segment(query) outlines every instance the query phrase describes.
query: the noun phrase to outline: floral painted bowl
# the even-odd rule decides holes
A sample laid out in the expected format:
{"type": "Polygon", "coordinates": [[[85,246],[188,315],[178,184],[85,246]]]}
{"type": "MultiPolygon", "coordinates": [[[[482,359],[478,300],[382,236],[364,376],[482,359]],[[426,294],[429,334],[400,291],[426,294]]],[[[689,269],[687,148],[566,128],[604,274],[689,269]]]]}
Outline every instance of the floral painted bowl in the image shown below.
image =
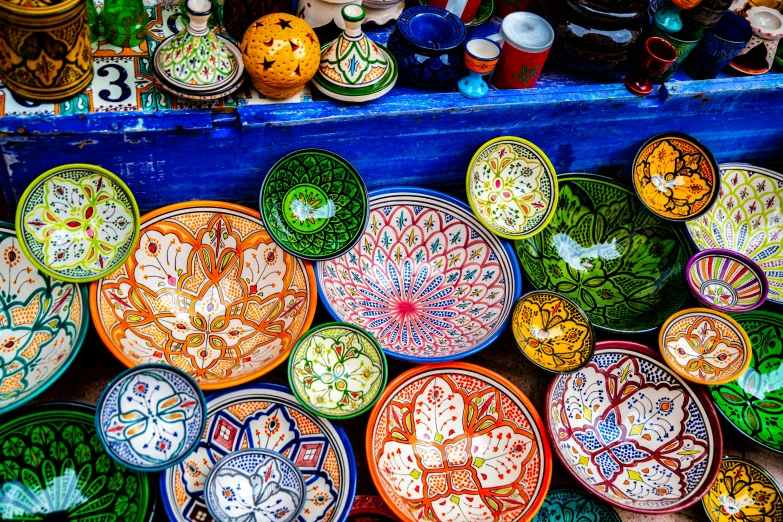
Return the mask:
{"type": "Polygon", "coordinates": [[[783,493],[774,478],[762,467],[752,462],[734,457],[725,457],[723,461],[716,481],[701,501],[710,522],[758,521],[771,522],[783,519],[783,493]]]}
{"type": "Polygon", "coordinates": [[[557,455],[570,474],[592,494],[620,508],[640,513],[657,514],[677,512],[697,502],[710,488],[719,470],[723,443],[717,416],[701,387],[692,387],[669,369],[651,349],[636,343],[620,341],[599,342],[595,354],[586,367],[575,373],[556,376],[549,387],[545,401],[547,427],[557,455]]]}
{"type": "Polygon", "coordinates": [[[161,471],[182,461],[191,453],[204,431],[206,418],[206,406],[203,394],[195,381],[181,370],[167,365],[155,364],[145,364],[127,370],[116,377],[104,390],[97,404],[96,429],[108,454],[121,464],[132,469],[148,472],[161,471]]]}
{"type": "Polygon", "coordinates": [[[196,380],[202,389],[209,390],[234,386],[257,378],[283,362],[301,333],[309,328],[316,306],[315,279],[311,265],[286,253],[269,236],[257,212],[229,203],[198,201],[167,206],[144,216],[138,247],[125,265],[90,287],[90,303],[93,321],[100,336],[111,352],[128,367],[146,363],[164,363],[180,368],[196,380]]]}
{"type": "Polygon", "coordinates": [[[399,522],[399,520],[381,497],[372,495],[357,495],[354,500],[347,522],[399,522]]]}
{"type": "Polygon", "coordinates": [[[0,419],[0,521],[38,521],[79,522],[97,520],[132,522],[148,522],[152,516],[155,494],[146,475],[117,463],[106,454],[95,430],[95,409],[85,405],[65,403],[47,403],[26,408],[0,419]]]}
{"type": "Polygon", "coordinates": [[[545,500],[532,522],[622,522],[614,510],[596,498],[584,492],[570,489],[553,489],[548,492],[545,500]]]}
{"type": "Polygon", "coordinates": [[[210,470],[223,458],[242,449],[253,448],[272,450],[291,460],[303,474],[307,491],[303,513],[295,520],[299,522],[345,522],[355,495],[356,479],[356,468],[350,443],[343,429],[338,425],[312,415],[299,404],[288,388],[272,384],[249,384],[232,390],[213,394],[207,398],[207,427],[195,451],[183,462],[161,473],[160,484],[162,502],[169,520],[173,522],[201,522],[211,519],[204,500],[204,489],[210,470]]]}
{"type": "Polygon", "coordinates": [[[298,340],[289,357],[288,370],[289,383],[295,395],[302,405],[317,416],[338,420],[357,416],[368,410],[377,400],[387,383],[387,364],[381,345],[365,330],[347,323],[325,323],[310,330],[298,340]]]}
{"type": "Polygon", "coordinates": [[[521,391],[498,374],[475,365],[460,362],[418,366],[402,374],[389,385],[372,411],[367,427],[366,444],[367,460],[375,486],[389,506],[401,520],[415,522],[426,520],[445,522],[452,520],[530,520],[542,504],[549,488],[552,470],[551,454],[541,421],[534,407],[521,391]]]}
{"type": "Polygon", "coordinates": [[[704,250],[694,255],[688,262],[686,273],[686,280],[693,295],[703,304],[725,312],[742,312],[752,310],[762,305],[768,293],[768,286],[765,274],[756,263],[741,254],[726,250],[704,250]]]}
{"type": "Polygon", "coordinates": [[[551,222],[536,236],[515,242],[522,267],[528,279],[536,288],[554,291],[574,301],[587,315],[594,326],[610,331],[637,332],[652,330],[681,308],[689,293],[682,283],[689,252],[687,241],[674,225],[648,212],[631,191],[602,177],[580,174],[559,177],[559,200],[551,222]]]}
{"type": "Polygon", "coordinates": [[[369,223],[360,241],[351,251],[336,259],[318,263],[317,272],[320,296],[327,309],[336,320],[355,324],[365,329],[379,341],[387,355],[412,362],[431,362],[457,359],[479,351],[495,340],[505,328],[514,301],[521,294],[521,278],[512,247],[484,229],[465,203],[439,192],[411,187],[392,187],[371,192],[369,223]]]}
{"type": "Polygon", "coordinates": [[[780,242],[783,237],[783,174],[750,165],[726,164],[720,167],[722,183],[718,197],[713,206],[703,215],[686,223],[687,232],[699,250],[724,249],[739,253],[754,261],[765,272],[769,285],[768,300],[783,305],[783,247],[780,242]]]}
{"type": "Polygon", "coordinates": [[[133,195],[125,184],[114,174],[100,167],[84,164],[70,164],[51,169],[34,180],[21,196],[16,215],[16,229],[19,234],[19,246],[34,266],[43,272],[62,281],[75,282],[90,282],[111,274],[124,263],[134,249],[139,233],[139,211],[133,195]]]}
{"type": "Polygon", "coordinates": [[[72,362],[82,345],[88,328],[89,316],[87,288],[71,283],[60,282],[51,278],[37,269],[20,247],[20,243],[13,225],[0,221],[0,279],[3,283],[0,289],[0,386],[0,414],[10,411],[39,395],[62,375],[72,362]]]}

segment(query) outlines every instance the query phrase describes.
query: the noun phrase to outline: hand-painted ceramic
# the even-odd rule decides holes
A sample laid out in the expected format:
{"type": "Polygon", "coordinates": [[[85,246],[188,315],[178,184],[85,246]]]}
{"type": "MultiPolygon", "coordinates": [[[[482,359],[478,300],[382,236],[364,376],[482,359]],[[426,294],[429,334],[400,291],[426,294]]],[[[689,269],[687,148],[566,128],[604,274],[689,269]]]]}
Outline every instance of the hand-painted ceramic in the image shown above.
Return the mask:
{"type": "Polygon", "coordinates": [[[629,190],[598,176],[576,175],[559,178],[559,201],[551,221],[537,236],[516,242],[516,249],[527,277],[536,288],[554,291],[571,299],[585,311],[593,325],[606,330],[634,332],[652,330],[681,308],[689,292],[682,283],[689,252],[687,242],[675,226],[646,211],[635,195],[629,190]]]}
{"type": "Polygon", "coordinates": [[[239,522],[264,521],[291,522],[297,518],[305,504],[306,485],[303,475],[293,462],[276,451],[256,448],[239,450],[226,456],[217,462],[209,473],[204,490],[204,499],[207,507],[213,518],[218,522],[239,522]]]}
{"type": "Polygon", "coordinates": [[[152,516],[154,500],[147,475],[118,464],[106,454],[95,430],[95,408],[78,404],[50,403],[29,407],[2,418],[0,425],[0,519],[6,521],[46,521],[71,522],[98,521],[147,522],[152,516]]]}
{"type": "Polygon", "coordinates": [[[397,517],[388,506],[381,497],[370,495],[357,495],[354,500],[347,522],[400,522],[397,517]]]}
{"type": "Polygon", "coordinates": [[[652,136],[638,151],[633,163],[633,186],[642,203],[653,213],[665,219],[676,221],[683,221],[695,218],[708,211],[718,196],[720,188],[720,178],[718,165],[711,152],[693,137],[679,133],[670,132],[652,136]]]}
{"type": "Polygon", "coordinates": [[[364,231],[368,217],[368,201],[367,190],[361,176],[349,162],[334,153],[319,149],[302,149],[285,155],[269,171],[262,184],[259,204],[265,226],[276,243],[286,251],[299,258],[311,260],[324,260],[342,255],[356,244],[364,231]]]}
{"type": "Polygon", "coordinates": [[[241,449],[252,448],[272,450],[291,460],[304,476],[307,491],[303,513],[295,520],[299,522],[345,522],[355,494],[356,472],[352,449],[343,429],[338,425],[310,414],[298,403],[287,387],[271,384],[250,384],[242,387],[211,395],[207,400],[208,416],[206,430],[194,453],[183,462],[163,472],[160,477],[160,487],[163,505],[171,522],[203,522],[210,517],[203,499],[203,492],[208,473],[221,459],[241,449]]]}
{"type": "Polygon", "coordinates": [[[695,383],[709,385],[726,383],[735,380],[746,371],[751,362],[752,347],[745,330],[730,317],[714,310],[700,308],[692,308],[677,312],[664,323],[659,334],[659,346],[665,362],[676,373],[685,379],[695,383]]]}
{"type": "Polygon", "coordinates": [[[783,237],[783,174],[748,165],[726,164],[720,167],[722,181],[717,200],[705,214],[686,223],[688,233],[699,250],[714,249],[730,250],[744,255],[758,264],[765,273],[769,286],[768,300],[783,304],[783,248],[781,241],[783,237]]]}
{"type": "MultiPolygon", "coordinates": [[[[495,0],[481,0],[477,13],[473,20],[469,23],[465,24],[466,27],[476,27],[484,24],[492,18],[495,10],[495,0]]],[[[419,0],[419,5],[427,5],[427,0],[419,0]]]]}
{"type": "Polygon", "coordinates": [[[640,344],[620,341],[599,342],[594,356],[585,368],[576,373],[556,376],[549,387],[545,401],[547,425],[556,453],[567,470],[591,493],[620,508],[640,513],[655,514],[677,512],[698,501],[711,485],[718,472],[722,450],[721,432],[716,413],[701,388],[691,386],[671,372],[652,350],[640,344]]]}
{"type": "Polygon", "coordinates": [[[717,249],[700,251],[687,262],[686,278],[688,285],[695,297],[701,302],[715,309],[727,312],[740,312],[752,310],[764,304],[768,291],[768,286],[764,273],[756,263],[741,254],[726,250],[717,249]]]}
{"type": "Polygon", "coordinates": [[[195,379],[204,391],[232,386],[258,378],[283,362],[301,333],[309,329],[316,307],[315,278],[310,264],[286,254],[269,236],[257,212],[240,206],[222,202],[197,201],[168,206],[145,215],[138,247],[126,264],[90,288],[90,305],[96,329],[109,350],[129,368],[144,363],[165,363],[179,368],[195,379]]]}
{"type": "Polygon", "coordinates": [[[139,213],[134,197],[126,185],[114,174],[97,166],[82,164],[70,164],[51,169],[32,181],[19,200],[16,216],[16,228],[21,249],[34,265],[43,272],[62,281],[77,282],[93,281],[112,273],[130,256],[139,234],[139,213]]]}
{"type": "Polygon", "coordinates": [[[774,478],[762,467],[752,462],[734,457],[726,457],[722,462],[718,478],[709,491],[702,499],[702,504],[711,522],[733,522],[748,521],[771,522],[783,520],[783,493],[774,478]]]}
{"type": "Polygon", "coordinates": [[[420,520],[478,522],[491,520],[526,521],[531,519],[543,502],[549,487],[552,469],[551,453],[541,420],[531,403],[519,389],[499,375],[475,365],[459,363],[418,366],[402,374],[389,385],[371,413],[367,427],[366,444],[367,460],[375,486],[389,506],[401,520],[416,522],[420,520]]]}
{"type": "Polygon", "coordinates": [[[548,492],[545,500],[532,522],[621,522],[621,520],[611,507],[602,502],[595,497],[580,491],[569,489],[553,489],[548,492]]]}
{"type": "Polygon", "coordinates": [[[558,185],[556,172],[548,158],[538,147],[526,140],[511,136],[504,136],[489,141],[482,145],[474,155],[468,167],[466,186],[468,201],[477,218],[495,234],[508,239],[523,239],[537,234],[552,218],[558,199],[558,185]]]}
{"type": "Polygon", "coordinates": [[[387,379],[387,365],[381,346],[367,331],[348,323],[326,323],[312,329],[301,337],[289,356],[288,371],[289,382],[296,397],[304,407],[319,416],[336,420],[353,417],[365,412],[375,403],[385,387],[387,379]]]}
{"type": "Polygon", "coordinates": [[[587,364],[594,352],[596,340],[592,327],[586,314],[572,301],[556,293],[548,291],[533,291],[523,296],[515,303],[511,319],[512,331],[519,350],[534,364],[545,370],[560,373],[566,373],[578,370],[587,364]]]}
{"type": "Polygon", "coordinates": [[[27,255],[22,252],[13,225],[0,221],[0,305],[0,399],[0,415],[25,403],[40,394],[62,375],[72,362],[82,345],[88,328],[89,316],[87,288],[54,280],[34,267],[27,255]]]}
{"type": "Polygon", "coordinates": [[[96,427],[102,443],[110,456],[129,468],[148,472],[161,471],[182,461],[190,454],[201,437],[205,427],[206,411],[205,399],[196,382],[184,372],[173,367],[159,364],[144,364],[127,370],[116,377],[104,390],[97,404],[96,427]]]}
{"type": "Polygon", "coordinates": [[[344,256],[317,264],[319,292],[326,307],[335,319],[361,326],[377,339],[387,355],[415,362],[433,362],[457,359],[479,351],[496,339],[504,329],[514,302],[521,292],[521,279],[517,263],[510,246],[486,230],[474,216],[467,205],[440,192],[410,187],[392,187],[371,192],[369,224],[358,244],[344,256]]]}

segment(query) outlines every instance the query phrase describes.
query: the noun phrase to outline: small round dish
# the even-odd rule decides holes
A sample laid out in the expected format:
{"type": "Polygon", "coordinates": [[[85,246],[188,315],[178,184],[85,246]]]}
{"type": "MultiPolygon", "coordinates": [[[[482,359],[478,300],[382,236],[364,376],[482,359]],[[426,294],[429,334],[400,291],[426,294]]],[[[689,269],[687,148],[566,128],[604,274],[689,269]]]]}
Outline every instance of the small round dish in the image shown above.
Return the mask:
{"type": "Polygon", "coordinates": [[[288,370],[289,383],[296,397],[304,407],[318,416],[335,420],[345,419],[357,416],[368,410],[376,402],[386,385],[387,377],[387,363],[380,344],[367,331],[348,323],[326,323],[312,329],[303,335],[295,345],[289,357],[288,370]]]}
{"type": "Polygon", "coordinates": [[[765,274],[756,263],[743,255],[727,250],[715,249],[701,251],[690,258],[687,265],[686,274],[687,283],[693,294],[699,301],[712,308],[726,312],[743,312],[755,309],[763,304],[769,291],[765,274]]]}
{"type": "Polygon", "coordinates": [[[674,132],[668,132],[654,136],[645,142],[637,153],[633,163],[633,186],[640,200],[653,213],[665,219],[673,221],[686,221],[697,217],[708,211],[720,193],[720,174],[718,165],[710,151],[696,139],[686,134],[674,132]]]}
{"type": "Polygon", "coordinates": [[[306,485],[304,477],[298,467],[286,457],[277,452],[264,449],[250,448],[231,453],[219,460],[208,474],[204,492],[204,499],[208,510],[216,522],[248,522],[252,520],[262,521],[291,522],[299,516],[305,504],[306,485]]]}
{"type": "Polygon", "coordinates": [[[114,378],[104,390],[98,402],[95,420],[98,434],[108,454],[123,465],[135,470],[149,472],[161,471],[182,461],[190,454],[200,439],[205,427],[206,417],[206,405],[204,397],[197,383],[185,373],[175,367],[159,364],[145,364],[127,370],[114,378]]]}
{"type": "Polygon", "coordinates": [[[503,136],[484,143],[473,156],[467,171],[466,188],[469,203],[476,217],[492,232],[507,239],[521,239],[533,236],[549,223],[558,200],[558,187],[557,176],[553,166],[543,151],[527,140],[511,136],[503,136]]]}
{"type": "Polygon", "coordinates": [[[347,522],[400,522],[397,517],[384,501],[381,497],[372,495],[357,495],[354,500],[347,522]]]}
{"type": "Polygon", "coordinates": [[[58,280],[77,283],[94,281],[111,273],[124,263],[132,252],[139,234],[139,210],[133,195],[125,184],[114,174],[98,166],[83,164],[69,164],[54,168],[42,174],[29,185],[19,200],[15,223],[19,238],[19,246],[35,267],[58,280]]]}
{"type": "Polygon", "coordinates": [[[584,492],[571,489],[552,489],[547,494],[544,502],[532,522],[621,522],[620,518],[613,509],[595,497],[584,492]]]}
{"type": "Polygon", "coordinates": [[[287,252],[299,258],[314,261],[326,260],[338,257],[354,247],[364,231],[368,217],[368,196],[366,187],[358,171],[347,161],[334,153],[319,149],[302,149],[288,154],[276,162],[263,180],[259,201],[263,222],[275,242],[287,252]]]}
{"type": "Polygon", "coordinates": [[[538,367],[551,372],[560,373],[567,373],[579,370],[587,364],[592,356],[595,348],[596,338],[587,315],[572,301],[554,292],[546,291],[533,291],[523,296],[515,303],[511,318],[511,327],[517,346],[525,357],[538,367]]]}
{"type": "Polygon", "coordinates": [[[724,384],[735,380],[746,371],[750,364],[752,356],[751,343],[746,333],[739,324],[727,315],[713,310],[701,308],[693,308],[677,312],[664,323],[659,334],[659,346],[665,362],[676,373],[685,379],[700,384],[709,385],[724,384]]]}
{"type": "Polygon", "coordinates": [[[717,479],[701,502],[708,517],[711,522],[759,521],[783,521],[783,492],[773,477],[762,467],[752,462],[734,457],[724,457],[717,479]]]}

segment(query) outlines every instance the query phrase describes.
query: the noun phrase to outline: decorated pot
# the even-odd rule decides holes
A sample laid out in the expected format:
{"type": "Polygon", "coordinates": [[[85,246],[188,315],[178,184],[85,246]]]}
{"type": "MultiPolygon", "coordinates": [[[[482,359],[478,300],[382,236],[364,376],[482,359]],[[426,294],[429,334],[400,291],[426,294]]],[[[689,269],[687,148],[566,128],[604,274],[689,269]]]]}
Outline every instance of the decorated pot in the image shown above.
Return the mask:
{"type": "Polygon", "coordinates": [[[744,49],[739,52],[730,63],[731,67],[740,72],[752,75],[763,74],[772,68],[779,42],[783,36],[783,15],[777,10],[765,7],[754,7],[745,12],[744,16],[753,30],[753,34],[744,49]]]}

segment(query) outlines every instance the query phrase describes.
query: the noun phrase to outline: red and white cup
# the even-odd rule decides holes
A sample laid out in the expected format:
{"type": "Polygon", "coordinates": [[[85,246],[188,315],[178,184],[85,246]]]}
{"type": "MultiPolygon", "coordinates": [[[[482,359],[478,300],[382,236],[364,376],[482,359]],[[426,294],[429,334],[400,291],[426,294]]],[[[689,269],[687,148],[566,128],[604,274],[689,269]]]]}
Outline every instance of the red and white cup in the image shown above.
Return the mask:
{"type": "Polygon", "coordinates": [[[554,31],[550,24],[543,18],[533,13],[527,12],[514,12],[509,14],[503,19],[499,33],[488,37],[501,45],[502,51],[500,59],[491,78],[491,84],[498,89],[524,89],[534,87],[546,60],[554,40],[554,31]]]}
{"type": "Polygon", "coordinates": [[[459,17],[464,24],[468,24],[473,21],[481,4],[481,0],[427,0],[427,5],[438,7],[448,11],[459,17]]]}

